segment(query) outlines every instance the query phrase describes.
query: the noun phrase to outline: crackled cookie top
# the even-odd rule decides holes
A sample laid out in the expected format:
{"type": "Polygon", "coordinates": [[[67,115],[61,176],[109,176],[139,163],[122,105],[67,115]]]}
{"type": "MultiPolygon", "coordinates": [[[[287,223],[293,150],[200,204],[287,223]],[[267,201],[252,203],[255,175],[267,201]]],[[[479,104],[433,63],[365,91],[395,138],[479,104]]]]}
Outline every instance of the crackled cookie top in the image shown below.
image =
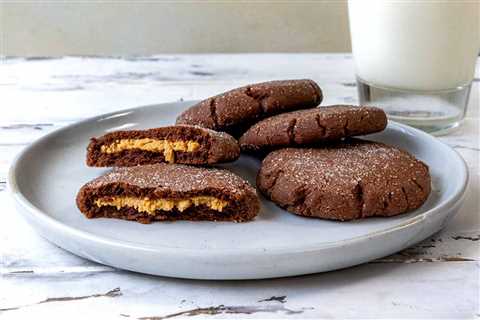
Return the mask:
{"type": "Polygon", "coordinates": [[[387,124],[387,117],[383,110],[373,107],[367,107],[340,105],[336,105],[290,112],[281,114],[267,118],[257,123],[247,130],[239,140],[242,150],[248,151],[265,150],[282,147],[308,145],[326,141],[337,140],[348,137],[372,133],[384,130],[387,124]]]}
{"type": "Polygon", "coordinates": [[[237,137],[241,135],[253,123],[263,118],[284,112],[301,109],[311,108],[319,105],[322,100],[322,91],[314,81],[305,79],[303,80],[294,80],[272,81],[254,84],[232,90],[207,99],[191,107],[182,113],[177,119],[177,124],[186,124],[197,125],[219,131],[225,131],[237,137]]]}

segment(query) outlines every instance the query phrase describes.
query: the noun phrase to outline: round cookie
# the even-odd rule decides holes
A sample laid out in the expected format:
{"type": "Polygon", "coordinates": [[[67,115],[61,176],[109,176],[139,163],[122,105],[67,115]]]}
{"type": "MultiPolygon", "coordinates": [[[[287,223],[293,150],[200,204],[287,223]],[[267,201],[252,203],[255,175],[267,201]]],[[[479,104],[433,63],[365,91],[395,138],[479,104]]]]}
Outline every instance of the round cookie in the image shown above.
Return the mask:
{"type": "Polygon", "coordinates": [[[333,105],[335,106],[320,107],[312,109],[289,112],[267,118],[257,123],[247,130],[239,140],[242,151],[253,151],[273,149],[281,147],[305,145],[326,141],[337,140],[347,137],[372,133],[384,130],[387,124],[387,117],[383,110],[375,107],[361,107],[342,105],[333,105]]]}
{"type": "Polygon", "coordinates": [[[280,113],[290,111],[315,107],[322,101],[322,92],[318,85],[312,80],[305,79],[303,80],[294,80],[272,81],[249,85],[229,91],[202,101],[183,112],[176,120],[176,124],[184,124],[197,125],[218,131],[224,131],[237,137],[247,130],[252,123],[260,119],[280,113]]]}
{"type": "Polygon", "coordinates": [[[264,160],[257,177],[257,186],[264,195],[281,207],[298,215],[342,221],[377,216],[394,216],[418,208],[426,201],[431,189],[431,182],[428,167],[408,153],[384,144],[356,139],[352,139],[345,142],[330,145],[324,148],[286,148],[271,152],[264,160]]]}

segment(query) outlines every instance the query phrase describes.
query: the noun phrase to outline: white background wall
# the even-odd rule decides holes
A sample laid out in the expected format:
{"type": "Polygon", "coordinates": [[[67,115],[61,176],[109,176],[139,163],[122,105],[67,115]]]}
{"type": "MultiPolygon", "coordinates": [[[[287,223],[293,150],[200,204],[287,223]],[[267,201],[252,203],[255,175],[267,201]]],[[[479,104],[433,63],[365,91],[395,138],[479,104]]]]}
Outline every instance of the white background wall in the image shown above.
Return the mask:
{"type": "Polygon", "coordinates": [[[133,54],[231,52],[344,52],[350,51],[346,0],[322,1],[128,1],[0,1],[0,54],[34,56],[76,54],[112,55],[133,54]]]}

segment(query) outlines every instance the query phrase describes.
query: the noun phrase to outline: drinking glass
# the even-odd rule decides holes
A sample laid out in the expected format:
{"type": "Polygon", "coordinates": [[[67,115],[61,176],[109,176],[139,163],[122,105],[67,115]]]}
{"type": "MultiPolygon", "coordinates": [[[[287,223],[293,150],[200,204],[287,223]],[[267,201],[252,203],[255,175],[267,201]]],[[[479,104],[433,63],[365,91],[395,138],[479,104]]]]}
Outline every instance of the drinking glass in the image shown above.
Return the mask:
{"type": "Polygon", "coordinates": [[[443,1],[407,0],[400,1],[388,0],[349,0],[348,4],[350,29],[360,103],[364,105],[374,105],[383,108],[390,119],[408,124],[434,134],[443,134],[460,125],[465,116],[471,85],[474,75],[476,59],[480,48],[480,1],[474,0],[443,1]]]}

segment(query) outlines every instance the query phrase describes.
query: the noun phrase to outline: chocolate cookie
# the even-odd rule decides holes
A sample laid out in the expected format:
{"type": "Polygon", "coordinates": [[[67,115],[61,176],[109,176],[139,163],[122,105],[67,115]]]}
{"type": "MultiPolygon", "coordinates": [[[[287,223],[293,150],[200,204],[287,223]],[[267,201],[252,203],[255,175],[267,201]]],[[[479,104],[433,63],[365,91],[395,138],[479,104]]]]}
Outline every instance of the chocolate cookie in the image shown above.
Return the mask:
{"type": "Polygon", "coordinates": [[[255,124],[247,131],[243,135],[239,140],[242,151],[255,151],[289,146],[306,145],[326,141],[337,140],[347,137],[372,133],[384,130],[387,124],[387,118],[383,110],[373,107],[361,107],[340,105],[321,107],[305,110],[295,111],[274,116],[263,120],[255,124]]]}
{"type": "Polygon", "coordinates": [[[170,165],[160,164],[132,167],[116,168],[112,171],[88,183],[81,188],[77,196],[77,205],[80,210],[88,218],[106,217],[137,221],[143,223],[149,223],[155,220],[191,220],[232,221],[241,222],[253,219],[259,211],[259,201],[254,188],[241,178],[230,171],[212,168],[196,167],[174,164],[170,165]]]}
{"type": "Polygon", "coordinates": [[[92,138],[87,150],[87,165],[96,167],[117,166],[131,166],[164,162],[190,164],[212,164],[236,160],[240,154],[240,150],[237,141],[230,135],[195,126],[178,125],[145,130],[116,131],[97,138],[92,138]]]}
{"type": "Polygon", "coordinates": [[[224,131],[238,137],[254,122],[265,117],[284,112],[301,109],[311,108],[319,105],[322,100],[322,91],[314,81],[310,80],[285,80],[283,81],[273,81],[255,84],[250,85],[232,90],[207,99],[191,107],[182,113],[177,119],[176,124],[186,124],[197,125],[219,131],[224,131]]]}
{"type": "Polygon", "coordinates": [[[428,167],[408,153],[384,144],[356,139],[340,142],[323,148],[289,148],[273,151],[264,159],[257,177],[257,185],[263,194],[281,207],[298,215],[336,220],[346,220],[359,219],[374,216],[394,216],[418,208],[426,201],[431,189],[430,177],[428,167]]]}

